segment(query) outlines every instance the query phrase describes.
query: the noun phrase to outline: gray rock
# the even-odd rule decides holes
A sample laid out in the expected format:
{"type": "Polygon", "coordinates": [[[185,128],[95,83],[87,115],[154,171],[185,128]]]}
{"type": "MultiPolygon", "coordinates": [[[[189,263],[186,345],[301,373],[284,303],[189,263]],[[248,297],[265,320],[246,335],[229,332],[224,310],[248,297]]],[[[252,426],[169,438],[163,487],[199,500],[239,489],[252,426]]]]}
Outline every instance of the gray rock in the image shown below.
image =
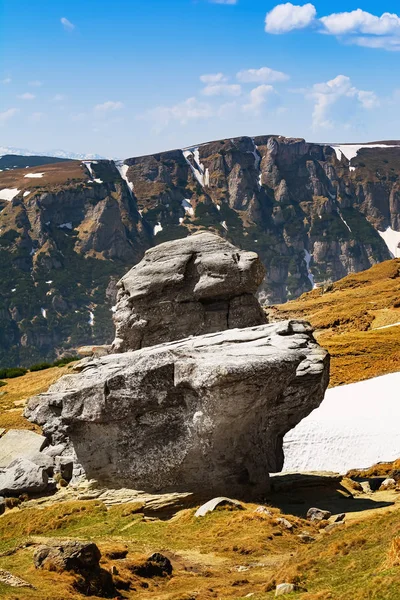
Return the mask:
{"type": "Polygon", "coordinates": [[[33,556],[34,564],[37,569],[52,569],[56,568],[62,571],[70,571],[81,572],[82,570],[91,569],[98,567],[101,556],[100,551],[95,543],[75,540],[65,540],[67,541],[54,540],[54,542],[39,546],[35,551],[33,556]]]}
{"type": "Polygon", "coordinates": [[[271,510],[266,507],[262,506],[258,506],[255,510],[255,513],[259,514],[263,514],[267,516],[273,516],[273,512],[271,510]]]}
{"type": "Polygon", "coordinates": [[[276,523],[283,526],[284,527],[288,530],[292,530],[293,528],[293,524],[288,521],[287,519],[283,518],[278,518],[277,520],[276,518],[276,523]]]}
{"type": "Polygon", "coordinates": [[[7,585],[11,587],[18,588],[26,587],[34,589],[34,586],[28,582],[18,577],[7,571],[0,569],[0,583],[7,585]]]}
{"type": "Polygon", "coordinates": [[[295,591],[295,585],[290,583],[281,583],[283,584],[279,584],[276,586],[275,597],[281,596],[287,594],[289,594],[295,591]]]}
{"type": "Polygon", "coordinates": [[[346,516],[346,514],[344,513],[340,513],[342,514],[337,515],[335,519],[335,523],[338,523],[344,521],[344,520],[346,516]]]}
{"type": "Polygon", "coordinates": [[[24,458],[20,458],[11,463],[7,469],[0,475],[0,494],[11,495],[18,495],[22,493],[38,493],[42,492],[47,488],[48,482],[48,476],[45,470],[32,462],[24,458]]]}
{"type": "Polygon", "coordinates": [[[48,447],[44,448],[43,453],[47,454],[52,457],[54,458],[58,456],[62,455],[66,448],[66,444],[59,444],[55,445],[47,446],[48,447]]]}
{"type": "Polygon", "coordinates": [[[330,532],[335,530],[339,527],[341,527],[345,524],[342,520],[341,522],[335,522],[331,523],[321,531],[326,532],[330,532]]]}
{"type": "Polygon", "coordinates": [[[195,517],[203,517],[208,513],[214,511],[217,507],[228,506],[241,510],[243,507],[241,503],[236,500],[231,499],[226,497],[218,497],[213,499],[212,499],[206,503],[199,507],[195,514],[195,517]]]}
{"type": "Polygon", "coordinates": [[[396,487],[396,480],[392,478],[386,478],[382,483],[379,488],[379,491],[383,491],[395,489],[396,487]]]}
{"type": "Polygon", "coordinates": [[[49,455],[42,452],[37,452],[30,457],[30,461],[45,470],[48,474],[52,474],[54,466],[54,459],[49,455]]]}
{"type": "Polygon", "coordinates": [[[27,430],[9,430],[4,436],[0,437],[0,468],[5,468],[17,458],[24,458],[29,459],[42,450],[47,443],[46,438],[31,431],[27,430]]]}
{"type": "Polygon", "coordinates": [[[59,473],[64,480],[69,482],[72,478],[74,465],[73,457],[69,456],[62,456],[60,457],[56,457],[55,462],[55,473],[59,473]]]}
{"type": "Polygon", "coordinates": [[[307,512],[307,519],[313,522],[315,521],[319,521],[328,520],[331,516],[331,512],[322,509],[316,508],[310,508],[307,512]]]}
{"type": "Polygon", "coordinates": [[[266,317],[254,295],[264,276],[265,270],[256,253],[241,250],[211,232],[200,232],[189,237],[161,244],[147,251],[142,261],[128,272],[118,284],[119,291],[115,314],[116,336],[113,346],[114,352],[124,352],[188,337],[240,327],[248,327],[266,323],[266,317]]]}
{"type": "Polygon", "coordinates": [[[88,478],[109,486],[129,487],[149,491],[191,491],[216,495],[257,495],[265,493],[269,486],[269,472],[278,472],[283,466],[282,438],[287,432],[321,403],[329,378],[329,358],[327,352],[318,346],[307,326],[297,322],[285,321],[273,324],[212,334],[81,362],[81,373],[64,376],[53,385],[47,393],[30,399],[24,414],[32,421],[40,425],[53,444],[69,444],[69,450],[88,478]]]}

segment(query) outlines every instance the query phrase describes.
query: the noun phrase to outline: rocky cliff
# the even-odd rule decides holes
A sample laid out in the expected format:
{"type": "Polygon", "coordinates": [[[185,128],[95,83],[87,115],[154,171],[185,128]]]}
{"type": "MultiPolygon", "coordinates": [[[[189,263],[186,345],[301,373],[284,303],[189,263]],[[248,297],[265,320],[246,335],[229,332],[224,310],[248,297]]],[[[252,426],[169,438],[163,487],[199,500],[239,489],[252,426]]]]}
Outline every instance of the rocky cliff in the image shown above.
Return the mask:
{"type": "Polygon", "coordinates": [[[221,140],[187,149],[128,159],[119,163],[108,161],[71,161],[22,169],[8,169],[0,173],[0,365],[29,364],[40,359],[54,358],[54,347],[59,352],[72,351],[81,344],[103,343],[112,341],[111,311],[116,298],[115,281],[152,246],[205,228],[216,232],[244,250],[257,251],[267,271],[258,295],[265,303],[280,303],[297,297],[315,285],[333,281],[387,259],[396,252],[400,227],[400,147],[393,142],[360,147],[320,145],[276,136],[221,140]]]}

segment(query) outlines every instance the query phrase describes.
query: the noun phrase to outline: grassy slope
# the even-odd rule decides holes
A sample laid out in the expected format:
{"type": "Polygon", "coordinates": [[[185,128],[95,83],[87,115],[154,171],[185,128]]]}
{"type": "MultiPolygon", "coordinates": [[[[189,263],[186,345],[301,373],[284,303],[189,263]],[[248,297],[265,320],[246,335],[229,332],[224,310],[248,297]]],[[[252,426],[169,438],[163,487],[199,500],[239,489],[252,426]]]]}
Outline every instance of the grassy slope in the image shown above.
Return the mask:
{"type": "Polygon", "coordinates": [[[268,311],[273,318],[300,318],[309,320],[316,329],[316,337],[320,343],[330,351],[332,357],[331,374],[331,386],[354,382],[400,370],[400,326],[383,329],[378,328],[400,322],[400,259],[394,259],[377,265],[366,271],[348,276],[332,285],[326,291],[321,288],[312,291],[289,303],[277,306],[268,311]]]}

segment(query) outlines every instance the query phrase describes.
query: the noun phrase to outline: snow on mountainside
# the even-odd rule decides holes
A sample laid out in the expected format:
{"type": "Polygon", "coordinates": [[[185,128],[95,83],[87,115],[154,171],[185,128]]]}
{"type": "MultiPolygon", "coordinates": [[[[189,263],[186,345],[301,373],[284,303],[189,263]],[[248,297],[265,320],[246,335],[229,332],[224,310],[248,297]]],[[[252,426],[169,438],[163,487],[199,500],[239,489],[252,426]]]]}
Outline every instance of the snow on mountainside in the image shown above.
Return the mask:
{"type": "Polygon", "coordinates": [[[313,412],[285,436],[284,441],[285,462],[283,472],[331,471],[345,473],[352,468],[365,468],[382,461],[391,461],[398,458],[400,450],[400,431],[398,425],[400,417],[399,391],[400,387],[400,372],[398,372],[352,384],[329,389],[320,407],[313,412]]]}
{"type": "Polygon", "coordinates": [[[88,159],[101,159],[105,157],[97,154],[89,154],[68,152],[63,150],[59,149],[48,150],[44,152],[34,151],[28,149],[3,146],[0,146],[0,156],[8,155],[33,156],[46,156],[69,159],[77,160],[88,159]]]}

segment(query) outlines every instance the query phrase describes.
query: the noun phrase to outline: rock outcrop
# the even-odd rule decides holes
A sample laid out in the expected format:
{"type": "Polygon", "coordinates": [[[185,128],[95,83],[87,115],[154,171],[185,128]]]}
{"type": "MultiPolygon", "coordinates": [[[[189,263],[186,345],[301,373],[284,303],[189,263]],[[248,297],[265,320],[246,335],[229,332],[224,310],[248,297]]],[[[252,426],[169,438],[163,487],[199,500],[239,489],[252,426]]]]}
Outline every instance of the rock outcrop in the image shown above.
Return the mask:
{"type": "Polygon", "coordinates": [[[26,412],[29,419],[39,424],[53,444],[65,444],[75,457],[75,471],[108,485],[155,491],[194,491],[200,494],[248,496],[263,494],[268,488],[269,472],[279,471],[283,465],[282,436],[322,402],[329,378],[328,355],[313,339],[311,328],[302,322],[288,321],[270,325],[223,331],[91,360],[87,358],[79,364],[80,373],[65,376],[52,386],[48,393],[30,399],[26,412]]]}
{"type": "Polygon", "coordinates": [[[240,250],[220,237],[209,232],[200,232],[186,238],[165,243],[147,251],[142,261],[128,272],[118,284],[119,290],[115,314],[116,336],[113,346],[114,352],[123,352],[187,337],[220,331],[227,329],[247,327],[266,323],[266,317],[254,295],[265,276],[265,269],[256,253],[240,250]]]}

